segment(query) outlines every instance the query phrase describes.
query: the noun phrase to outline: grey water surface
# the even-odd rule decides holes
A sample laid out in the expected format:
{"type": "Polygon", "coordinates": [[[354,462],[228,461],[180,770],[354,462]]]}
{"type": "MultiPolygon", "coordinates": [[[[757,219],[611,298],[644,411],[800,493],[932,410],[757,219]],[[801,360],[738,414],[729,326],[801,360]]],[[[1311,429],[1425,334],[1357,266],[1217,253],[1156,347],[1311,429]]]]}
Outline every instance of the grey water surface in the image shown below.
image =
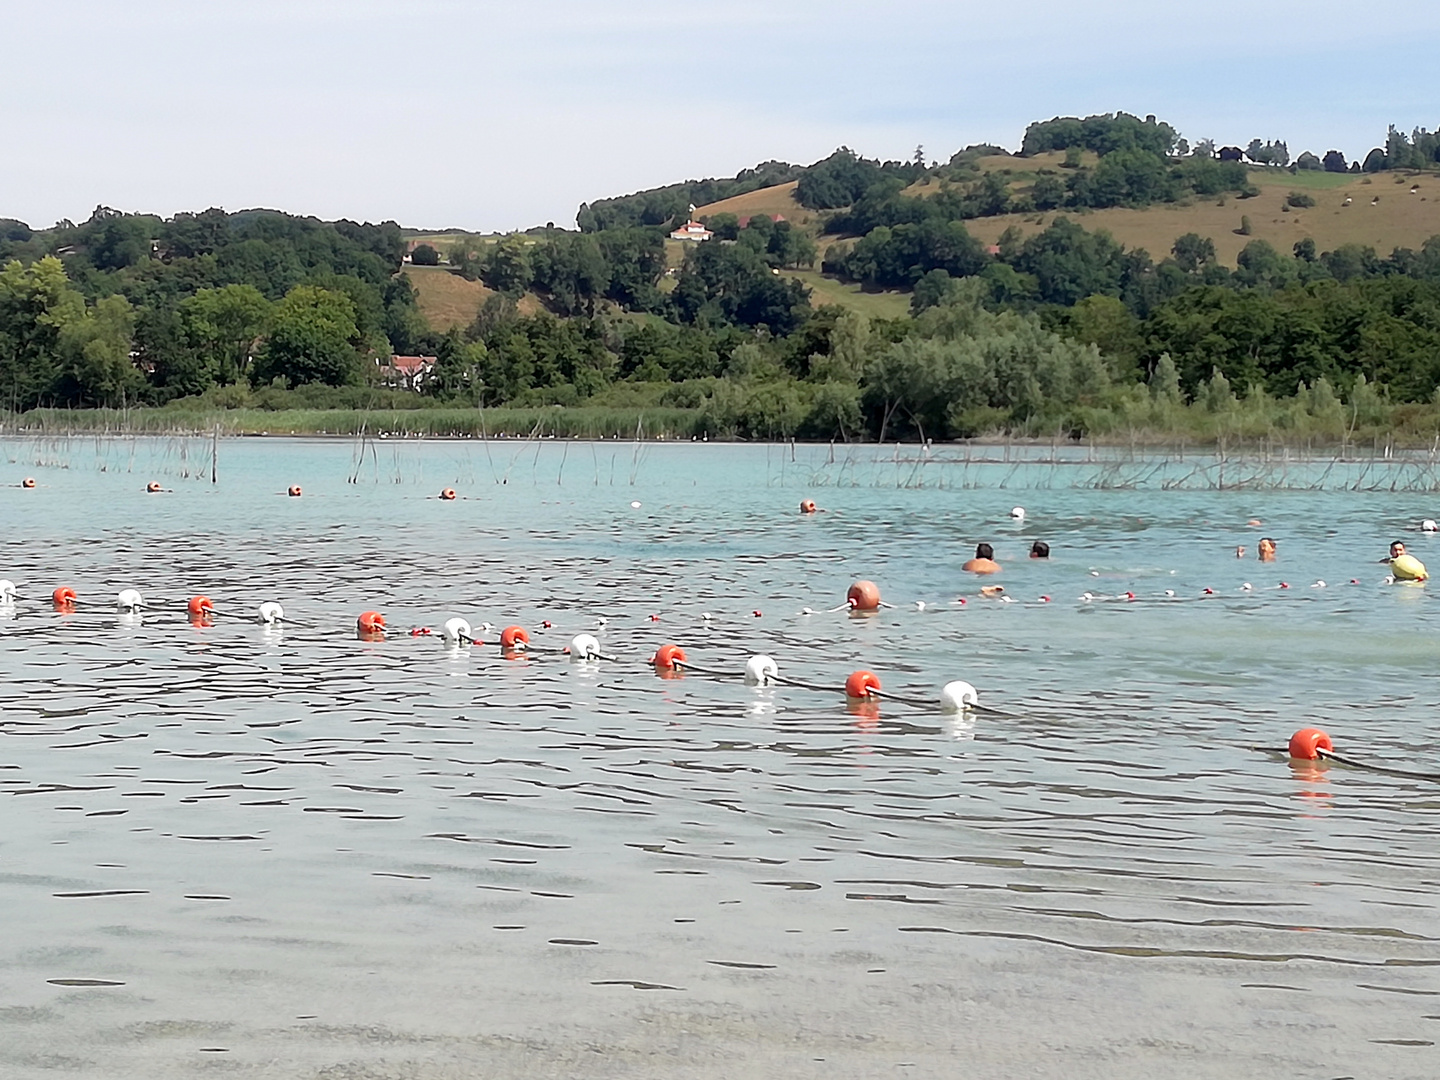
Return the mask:
{"type": "Polygon", "coordinates": [[[1440,1073],[1439,783],[1335,766],[1300,766],[1273,752],[1299,727],[1322,726],[1353,757],[1439,775],[1440,614],[1433,588],[1386,585],[1379,559],[1393,538],[1440,567],[1440,543],[1415,528],[1440,502],[1300,462],[1238,491],[1164,484],[1193,466],[981,463],[866,448],[499,441],[16,439],[0,439],[0,577],[16,581],[17,602],[0,608],[0,1076],[112,1078],[829,1077],[1432,1077],[1440,1073]],[[538,650],[526,660],[408,632],[452,618],[529,629],[538,650]],[[1009,602],[985,598],[959,567],[980,540],[993,542],[1009,602]],[[859,667],[918,704],[848,707],[839,687],[859,667]],[[922,705],[957,677],[973,682],[991,711],[950,717],[922,705]],[[739,675],[751,653],[774,655],[784,675],[832,691],[745,687],[739,675]],[[893,605],[868,618],[833,611],[855,578],[873,578],[893,605]],[[660,679],[642,660],[670,640],[713,675],[660,679]],[[557,651],[577,632],[596,632],[613,661],[573,666],[557,651]],[[372,608],[389,621],[385,641],[358,641],[354,618],[372,608]],[[183,603],[198,592],[215,599],[214,625],[191,625],[183,603]],[[151,604],[139,617],[115,613],[114,594],[132,586],[151,604]],[[283,603],[284,629],[256,625],[256,605],[283,603]],[[57,585],[80,594],[73,614],[51,610],[57,585]],[[1254,561],[1260,535],[1278,539],[1278,562],[1254,561]],[[1024,558],[1034,538],[1051,543],[1050,561],[1024,558]]]}

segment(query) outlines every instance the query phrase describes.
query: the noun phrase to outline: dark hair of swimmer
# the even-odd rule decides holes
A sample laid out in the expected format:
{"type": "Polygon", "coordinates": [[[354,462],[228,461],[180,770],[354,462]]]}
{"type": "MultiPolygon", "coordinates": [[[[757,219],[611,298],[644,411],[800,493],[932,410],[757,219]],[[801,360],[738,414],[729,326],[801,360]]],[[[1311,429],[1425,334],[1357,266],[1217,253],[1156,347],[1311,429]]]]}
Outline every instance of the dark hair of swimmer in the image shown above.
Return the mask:
{"type": "Polygon", "coordinates": [[[982,559],[993,560],[993,548],[989,543],[982,543],[977,544],[976,551],[976,558],[982,559]]]}
{"type": "Polygon", "coordinates": [[[1030,558],[1044,559],[1049,557],[1050,551],[1048,543],[1038,540],[1031,545],[1030,558]]]}
{"type": "Polygon", "coordinates": [[[1405,554],[1405,544],[1401,541],[1397,540],[1392,542],[1390,546],[1390,553],[1392,558],[1405,554]]]}

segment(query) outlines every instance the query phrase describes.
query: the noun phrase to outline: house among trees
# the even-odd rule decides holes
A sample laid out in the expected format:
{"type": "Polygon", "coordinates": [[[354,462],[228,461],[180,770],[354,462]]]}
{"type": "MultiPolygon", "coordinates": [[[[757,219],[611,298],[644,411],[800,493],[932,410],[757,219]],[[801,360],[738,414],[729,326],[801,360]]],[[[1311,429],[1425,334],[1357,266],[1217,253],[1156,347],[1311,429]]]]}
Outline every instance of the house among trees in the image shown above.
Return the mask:
{"type": "Polygon", "coordinates": [[[392,355],[388,364],[381,363],[378,368],[383,385],[395,388],[420,392],[431,375],[437,362],[437,356],[392,355]]]}
{"type": "Polygon", "coordinates": [[[703,224],[693,220],[687,220],[685,224],[673,231],[669,235],[671,239],[684,241],[701,242],[710,240],[714,233],[703,224]]]}

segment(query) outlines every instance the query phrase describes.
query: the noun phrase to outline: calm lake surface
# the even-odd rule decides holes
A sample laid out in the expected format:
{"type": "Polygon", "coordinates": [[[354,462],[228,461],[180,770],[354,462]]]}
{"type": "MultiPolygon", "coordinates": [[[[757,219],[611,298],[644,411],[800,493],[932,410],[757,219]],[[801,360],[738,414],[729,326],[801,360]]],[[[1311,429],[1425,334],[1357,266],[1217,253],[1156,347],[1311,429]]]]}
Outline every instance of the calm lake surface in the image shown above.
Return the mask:
{"type": "Polygon", "coordinates": [[[493,441],[369,443],[265,439],[220,441],[215,485],[207,440],[0,439],[0,576],[16,581],[19,598],[0,615],[0,1077],[827,1077],[1433,1077],[1440,1073],[1440,784],[1339,767],[1302,768],[1273,753],[1298,727],[1323,726],[1351,756],[1439,774],[1436,589],[1386,585],[1379,560],[1394,537],[1440,568],[1440,540],[1416,531],[1440,496],[1373,490],[1384,478],[1299,464],[1253,470],[1251,490],[1209,490],[1193,463],[950,464],[888,449],[493,441]],[[550,651],[520,661],[407,633],[452,618],[527,626],[542,650],[597,631],[614,662],[576,666],[550,651]],[[929,700],[951,678],[973,682],[992,711],[958,718],[898,703],[851,712],[838,689],[853,669],[873,669],[888,689],[929,700]],[[980,540],[993,542],[1011,604],[985,599],[960,566],[980,540]],[[659,678],[640,662],[667,640],[728,677],[659,678]],[[836,692],[746,688],[739,676],[750,653],[776,656],[783,674],[836,692]],[[895,606],[867,619],[832,611],[855,578],[873,578],[895,606]],[[386,614],[389,640],[356,641],[354,620],[366,608],[386,614]],[[184,599],[209,594],[222,613],[209,628],[188,624],[184,599]],[[115,613],[114,593],[133,586],[152,604],[142,618],[115,613]],[[290,624],[276,632],[252,620],[260,601],[282,602],[290,624]],[[65,584],[81,596],[75,614],[55,614],[48,595],[65,584]],[[1260,535],[1278,539],[1278,562],[1254,561],[1260,535]],[[1024,558],[1034,538],[1052,544],[1048,563],[1024,558]]]}

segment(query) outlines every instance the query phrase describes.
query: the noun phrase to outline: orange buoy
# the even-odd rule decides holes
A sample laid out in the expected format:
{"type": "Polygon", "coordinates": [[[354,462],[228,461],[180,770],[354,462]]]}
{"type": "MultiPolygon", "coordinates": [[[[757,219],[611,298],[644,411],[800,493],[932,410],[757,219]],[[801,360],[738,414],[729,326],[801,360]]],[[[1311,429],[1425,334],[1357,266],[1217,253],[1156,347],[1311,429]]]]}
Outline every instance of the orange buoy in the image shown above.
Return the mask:
{"type": "Polygon", "coordinates": [[[439,497],[441,500],[448,501],[455,500],[457,496],[455,490],[447,487],[440,492],[439,497]]]}
{"type": "Polygon", "coordinates": [[[818,508],[815,502],[809,498],[801,501],[799,509],[801,514],[812,514],[817,513],[818,508]]]}
{"type": "Polygon", "coordinates": [[[291,485],[288,489],[288,495],[292,497],[300,497],[302,494],[302,488],[298,485],[291,485]]]}
{"type": "Polygon", "coordinates": [[[383,615],[375,611],[365,611],[360,614],[357,620],[357,633],[363,636],[382,634],[385,628],[385,620],[383,615]]]}
{"type": "Polygon", "coordinates": [[[214,614],[214,606],[212,601],[209,597],[202,595],[197,595],[190,598],[187,604],[187,610],[191,616],[202,616],[214,614]]]}
{"type": "Polygon", "coordinates": [[[155,481],[151,481],[146,486],[147,493],[158,493],[163,490],[161,484],[155,481]]]}
{"type": "Polygon", "coordinates": [[[523,627],[514,625],[503,628],[500,637],[501,650],[514,652],[523,650],[531,642],[528,633],[523,627]]]}
{"type": "Polygon", "coordinates": [[[657,649],[650,662],[659,670],[673,670],[682,665],[688,658],[683,648],[673,644],[666,644],[657,649]]]}
{"type": "Polygon", "coordinates": [[[1303,760],[1317,760],[1320,756],[1320,751],[1333,751],[1332,740],[1326,732],[1317,728],[1305,728],[1293,734],[1289,742],[1288,749],[1291,758],[1303,760]]]}
{"type": "Polygon", "coordinates": [[[53,603],[56,610],[70,610],[77,601],[77,593],[70,587],[59,587],[54,590],[52,594],[53,603]]]}
{"type": "Polygon", "coordinates": [[[36,487],[36,480],[32,477],[27,477],[22,480],[21,488],[32,489],[36,487]]]}
{"type": "Polygon", "coordinates": [[[853,611],[874,611],[878,609],[881,603],[880,590],[876,584],[868,580],[860,580],[851,585],[847,593],[847,603],[853,611]]]}
{"type": "Polygon", "coordinates": [[[867,670],[860,670],[853,672],[845,681],[845,691],[847,698],[856,699],[867,699],[875,696],[873,692],[881,689],[880,679],[872,672],[867,670]]]}

